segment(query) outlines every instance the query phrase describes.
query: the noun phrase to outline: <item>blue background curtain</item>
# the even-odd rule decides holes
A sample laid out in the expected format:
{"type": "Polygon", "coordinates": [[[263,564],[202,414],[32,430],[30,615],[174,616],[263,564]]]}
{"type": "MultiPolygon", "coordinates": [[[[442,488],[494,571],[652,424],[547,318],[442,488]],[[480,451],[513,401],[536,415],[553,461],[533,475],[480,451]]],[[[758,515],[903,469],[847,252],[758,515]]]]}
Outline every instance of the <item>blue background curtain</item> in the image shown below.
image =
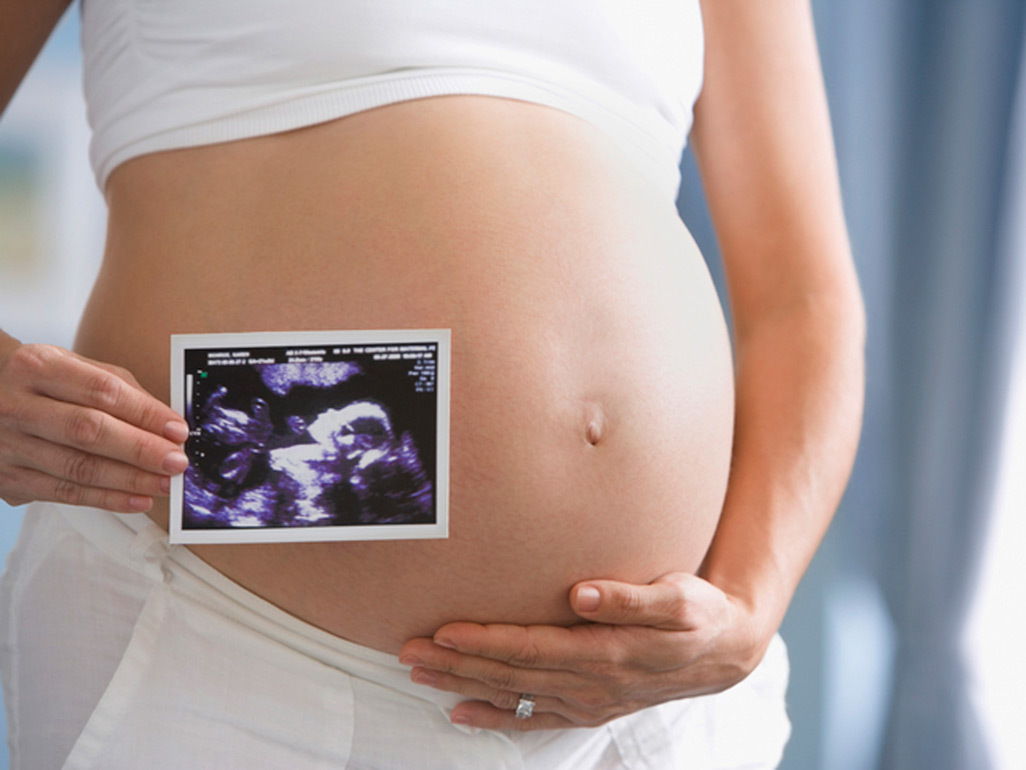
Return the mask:
{"type": "MultiPolygon", "coordinates": [[[[967,699],[966,669],[958,648],[979,565],[1008,370],[1011,297],[1005,292],[1014,256],[1000,248],[1006,170],[1010,164],[1011,118],[1021,70],[1026,4],[1017,0],[822,0],[813,4],[834,126],[848,221],[869,316],[867,412],[856,470],[838,516],[785,621],[784,634],[792,653],[791,709],[796,729],[783,766],[789,770],[882,768],[897,770],[984,770],[991,765],[967,699]]],[[[707,254],[716,253],[690,157],[679,207],[707,254]]]]}

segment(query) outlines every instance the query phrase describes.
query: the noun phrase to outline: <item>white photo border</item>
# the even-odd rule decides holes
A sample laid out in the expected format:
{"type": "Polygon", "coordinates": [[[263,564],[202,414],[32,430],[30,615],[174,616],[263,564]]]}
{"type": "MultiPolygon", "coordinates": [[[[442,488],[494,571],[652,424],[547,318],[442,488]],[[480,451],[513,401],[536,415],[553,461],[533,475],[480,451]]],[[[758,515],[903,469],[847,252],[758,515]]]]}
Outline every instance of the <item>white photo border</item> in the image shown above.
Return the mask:
{"type": "Polygon", "coordinates": [[[171,408],[185,419],[185,354],[187,350],[208,348],[345,346],[379,344],[408,344],[435,343],[438,347],[436,377],[436,470],[433,490],[436,516],[434,523],[373,525],[369,524],[283,527],[253,527],[186,529],[182,526],[184,503],[184,473],[171,477],[169,531],[169,542],[173,544],[212,544],[347,541],[413,539],[443,539],[448,537],[449,501],[449,478],[451,329],[387,329],[380,330],[284,331],[171,335],[171,408]]]}

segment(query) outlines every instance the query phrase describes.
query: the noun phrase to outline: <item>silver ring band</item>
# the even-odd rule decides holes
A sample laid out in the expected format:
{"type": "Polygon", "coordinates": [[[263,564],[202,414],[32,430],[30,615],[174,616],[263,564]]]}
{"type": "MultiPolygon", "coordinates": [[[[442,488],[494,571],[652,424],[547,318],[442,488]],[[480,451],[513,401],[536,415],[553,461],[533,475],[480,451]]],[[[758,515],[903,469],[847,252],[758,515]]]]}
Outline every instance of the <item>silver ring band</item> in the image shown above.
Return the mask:
{"type": "Polygon", "coordinates": [[[534,696],[526,694],[521,694],[517,703],[514,714],[515,718],[520,719],[529,719],[533,714],[535,703],[534,696]]]}

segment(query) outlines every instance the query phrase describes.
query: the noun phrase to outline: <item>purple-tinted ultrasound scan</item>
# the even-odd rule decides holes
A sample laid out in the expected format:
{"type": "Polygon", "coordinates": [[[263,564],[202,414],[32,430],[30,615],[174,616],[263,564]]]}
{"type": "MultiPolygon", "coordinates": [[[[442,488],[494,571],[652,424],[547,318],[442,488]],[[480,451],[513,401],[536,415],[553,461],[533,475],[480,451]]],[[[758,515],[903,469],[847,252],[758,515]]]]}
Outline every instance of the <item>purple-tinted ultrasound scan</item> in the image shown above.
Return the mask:
{"type": "Polygon", "coordinates": [[[185,448],[191,464],[182,479],[180,507],[173,504],[172,523],[183,535],[179,542],[224,542],[224,537],[206,538],[214,532],[263,532],[259,539],[347,539],[442,536],[437,529],[444,506],[439,505],[439,473],[448,463],[439,463],[440,430],[447,436],[448,425],[440,425],[440,376],[440,341],[351,340],[344,336],[333,336],[328,344],[258,344],[260,339],[277,338],[279,333],[262,335],[194,335],[174,338],[208,343],[222,337],[232,344],[190,346],[175,352],[184,411],[191,432],[185,448]],[[430,533],[416,534],[418,526],[436,527],[430,533]]]}

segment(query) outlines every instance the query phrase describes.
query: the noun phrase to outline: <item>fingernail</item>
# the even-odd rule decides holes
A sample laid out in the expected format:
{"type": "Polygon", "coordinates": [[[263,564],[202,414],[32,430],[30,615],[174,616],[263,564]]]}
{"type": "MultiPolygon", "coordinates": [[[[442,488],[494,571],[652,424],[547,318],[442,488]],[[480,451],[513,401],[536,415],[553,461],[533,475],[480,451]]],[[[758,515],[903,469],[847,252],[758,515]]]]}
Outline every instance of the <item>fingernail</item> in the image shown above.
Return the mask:
{"type": "Polygon", "coordinates": [[[409,666],[424,666],[425,662],[417,657],[409,655],[404,655],[398,660],[401,664],[409,666]]]}
{"type": "Polygon", "coordinates": [[[189,433],[188,427],[186,423],[177,421],[168,421],[164,427],[164,434],[168,439],[180,444],[187,440],[189,433]]]}
{"type": "Polygon", "coordinates": [[[131,496],[128,501],[130,507],[140,512],[146,511],[150,509],[153,502],[152,498],[145,496],[131,496]]]}
{"type": "Polygon", "coordinates": [[[179,451],[171,451],[165,458],[163,464],[163,469],[170,474],[175,475],[184,472],[189,463],[187,456],[183,453],[179,451]]]}
{"type": "Polygon", "coordinates": [[[437,677],[432,673],[423,669],[415,669],[411,675],[413,681],[419,684],[430,686],[434,686],[437,682],[437,677]]]}
{"type": "Polygon", "coordinates": [[[444,648],[456,650],[457,648],[456,644],[450,640],[446,638],[440,638],[438,639],[433,639],[434,643],[444,648]]]}
{"type": "Polygon", "coordinates": [[[469,717],[463,714],[453,714],[451,717],[451,723],[459,725],[470,725],[471,721],[469,717]]]}
{"type": "Polygon", "coordinates": [[[171,486],[171,481],[169,477],[162,477],[160,481],[160,488],[165,494],[169,494],[171,486]]]}
{"type": "Polygon", "coordinates": [[[593,586],[584,586],[578,589],[576,599],[577,608],[581,611],[590,612],[598,610],[600,602],[600,592],[593,586]]]}

